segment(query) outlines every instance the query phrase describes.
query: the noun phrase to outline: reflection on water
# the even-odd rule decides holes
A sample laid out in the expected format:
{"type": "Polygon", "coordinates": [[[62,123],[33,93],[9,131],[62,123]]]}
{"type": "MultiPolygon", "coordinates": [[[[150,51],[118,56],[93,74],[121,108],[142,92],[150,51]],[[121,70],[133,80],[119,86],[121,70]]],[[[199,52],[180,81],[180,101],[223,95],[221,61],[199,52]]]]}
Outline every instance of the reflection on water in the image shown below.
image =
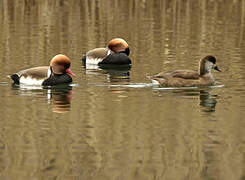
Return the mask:
{"type": "MultiPolygon", "coordinates": [[[[212,94],[212,90],[215,88],[213,87],[200,88],[194,87],[187,88],[183,87],[185,88],[154,88],[154,90],[159,92],[160,93],[164,93],[162,92],[165,91],[169,92],[167,93],[172,93],[171,92],[176,96],[181,96],[182,98],[191,99],[195,99],[196,97],[200,97],[199,98],[201,109],[204,112],[214,112],[217,102],[217,96],[216,94],[212,94]]],[[[219,88],[219,86],[216,86],[216,88],[219,88]]],[[[221,87],[223,87],[222,85],[221,87]]]]}
{"type": "Polygon", "coordinates": [[[95,65],[93,65],[93,68],[86,68],[85,66],[85,71],[87,75],[100,75],[104,76],[105,74],[108,83],[116,83],[125,84],[129,82],[130,82],[130,71],[131,67],[130,66],[114,67],[103,67],[95,65]]]}
{"type": "Polygon", "coordinates": [[[122,69],[117,68],[113,69],[104,69],[105,73],[106,71],[108,82],[111,83],[118,83],[123,84],[121,83],[125,82],[123,83],[130,82],[130,67],[125,67],[127,68],[120,68],[122,69]]]}
{"type": "Polygon", "coordinates": [[[211,95],[209,91],[201,90],[200,93],[200,106],[203,106],[204,107],[203,111],[210,112],[211,112],[215,111],[215,108],[217,101],[216,102],[217,95],[211,95]]]}
{"type": "Polygon", "coordinates": [[[62,85],[51,87],[47,87],[47,88],[40,86],[21,85],[17,85],[13,84],[12,87],[13,90],[19,92],[17,93],[21,96],[29,96],[39,98],[44,98],[46,99],[48,104],[51,104],[52,108],[52,111],[58,113],[64,113],[69,111],[71,107],[72,91],[72,86],[68,85],[62,85]]]}
{"type": "Polygon", "coordinates": [[[52,107],[52,111],[58,113],[64,113],[70,111],[71,106],[72,92],[72,87],[69,86],[69,88],[65,88],[63,87],[59,89],[55,88],[49,90],[51,91],[48,95],[50,96],[49,99],[51,102],[52,107]]]}
{"type": "MultiPolygon", "coordinates": [[[[217,101],[216,102],[217,95],[211,93],[214,88],[206,87],[208,88],[202,89],[204,88],[199,89],[195,89],[177,90],[178,96],[179,94],[183,97],[190,98],[200,97],[199,98],[201,109],[204,112],[214,112],[215,110],[216,105],[217,101]]],[[[175,92],[176,94],[176,91],[175,92]]]]}

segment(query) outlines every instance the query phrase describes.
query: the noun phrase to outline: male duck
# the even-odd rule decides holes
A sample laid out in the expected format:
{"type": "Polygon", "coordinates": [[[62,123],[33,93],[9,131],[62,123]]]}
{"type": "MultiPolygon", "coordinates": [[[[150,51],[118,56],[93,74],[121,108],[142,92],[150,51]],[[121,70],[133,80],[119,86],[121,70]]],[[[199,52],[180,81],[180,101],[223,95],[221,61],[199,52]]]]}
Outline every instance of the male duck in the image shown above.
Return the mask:
{"type": "Polygon", "coordinates": [[[72,80],[71,76],[75,76],[69,68],[71,63],[70,59],[66,56],[61,54],[57,54],[59,55],[54,56],[50,62],[50,66],[43,66],[26,69],[13,74],[9,77],[15,82],[13,83],[18,84],[35,85],[50,86],[57,85],[66,83],[70,83],[73,81],[72,80]]]}
{"type": "Polygon", "coordinates": [[[153,83],[158,84],[165,87],[182,87],[203,86],[207,86],[212,85],[216,82],[215,81],[211,73],[211,69],[214,69],[220,72],[221,72],[218,68],[216,64],[216,58],[212,56],[209,55],[200,60],[199,65],[199,71],[185,70],[177,70],[170,72],[165,72],[167,73],[162,72],[158,74],[151,77],[153,83]]]}
{"type": "Polygon", "coordinates": [[[129,57],[130,51],[129,47],[127,43],[124,39],[120,38],[115,38],[110,41],[109,42],[107,48],[96,48],[89,51],[83,56],[82,60],[85,66],[87,64],[104,65],[130,65],[131,63],[131,61],[129,57]]]}

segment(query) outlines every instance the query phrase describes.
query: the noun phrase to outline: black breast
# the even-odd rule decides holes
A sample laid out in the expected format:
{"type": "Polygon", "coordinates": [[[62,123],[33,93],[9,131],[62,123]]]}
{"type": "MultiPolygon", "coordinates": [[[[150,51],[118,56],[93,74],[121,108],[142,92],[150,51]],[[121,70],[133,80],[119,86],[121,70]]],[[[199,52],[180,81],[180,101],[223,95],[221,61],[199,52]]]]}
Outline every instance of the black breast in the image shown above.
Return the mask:
{"type": "Polygon", "coordinates": [[[64,84],[71,83],[72,81],[72,79],[70,75],[66,74],[54,74],[52,75],[47,79],[43,81],[42,85],[45,86],[51,86],[55,85],[64,84]]]}
{"type": "Polygon", "coordinates": [[[120,65],[127,65],[131,64],[131,60],[130,59],[125,53],[114,53],[109,55],[104,59],[102,59],[104,60],[100,62],[99,65],[102,64],[120,65]]]}

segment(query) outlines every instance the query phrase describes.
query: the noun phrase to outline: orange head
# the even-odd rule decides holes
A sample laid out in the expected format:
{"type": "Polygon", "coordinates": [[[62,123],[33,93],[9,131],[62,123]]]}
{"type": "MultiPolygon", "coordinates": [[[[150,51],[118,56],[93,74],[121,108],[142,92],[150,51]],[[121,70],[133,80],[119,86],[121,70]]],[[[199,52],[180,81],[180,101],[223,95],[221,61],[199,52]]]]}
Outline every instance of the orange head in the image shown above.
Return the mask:
{"type": "Polygon", "coordinates": [[[125,52],[128,56],[129,54],[129,47],[127,43],[124,39],[120,38],[115,38],[111,40],[110,40],[108,44],[108,48],[114,52],[116,53],[119,52],[125,52]]]}
{"type": "Polygon", "coordinates": [[[66,56],[61,54],[59,54],[55,56],[51,59],[50,63],[50,67],[51,67],[54,74],[62,74],[67,73],[73,76],[75,76],[69,68],[71,63],[70,59],[66,56]]]}

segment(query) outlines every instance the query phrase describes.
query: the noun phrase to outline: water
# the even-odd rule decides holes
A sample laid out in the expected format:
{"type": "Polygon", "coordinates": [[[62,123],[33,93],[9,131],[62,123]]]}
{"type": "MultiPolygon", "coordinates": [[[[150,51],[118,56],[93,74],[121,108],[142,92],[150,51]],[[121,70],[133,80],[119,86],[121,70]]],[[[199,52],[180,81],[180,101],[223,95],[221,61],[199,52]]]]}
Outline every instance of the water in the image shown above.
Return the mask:
{"type": "Polygon", "coordinates": [[[86,1],[45,0],[41,1],[3,0],[0,3],[0,92],[0,179],[16,179],[20,180],[33,179],[68,179],[125,180],[200,179],[218,179],[229,180],[244,179],[245,139],[244,127],[245,105],[245,2],[236,0],[226,1],[197,0],[175,1],[144,1],[114,0],[86,1]],[[45,89],[33,86],[13,86],[7,75],[28,67],[47,65],[50,59],[57,53],[64,53],[72,59],[71,69],[77,75],[72,85],[45,89]],[[163,88],[153,85],[147,77],[162,71],[178,69],[197,69],[199,59],[210,53],[217,58],[217,64],[223,73],[213,72],[215,79],[219,82],[218,86],[203,88],[163,88]],[[121,37],[127,40],[131,50],[132,68],[119,70],[94,68],[86,69],[82,66],[81,57],[86,51],[96,47],[104,47],[113,37],[121,37]]]}

